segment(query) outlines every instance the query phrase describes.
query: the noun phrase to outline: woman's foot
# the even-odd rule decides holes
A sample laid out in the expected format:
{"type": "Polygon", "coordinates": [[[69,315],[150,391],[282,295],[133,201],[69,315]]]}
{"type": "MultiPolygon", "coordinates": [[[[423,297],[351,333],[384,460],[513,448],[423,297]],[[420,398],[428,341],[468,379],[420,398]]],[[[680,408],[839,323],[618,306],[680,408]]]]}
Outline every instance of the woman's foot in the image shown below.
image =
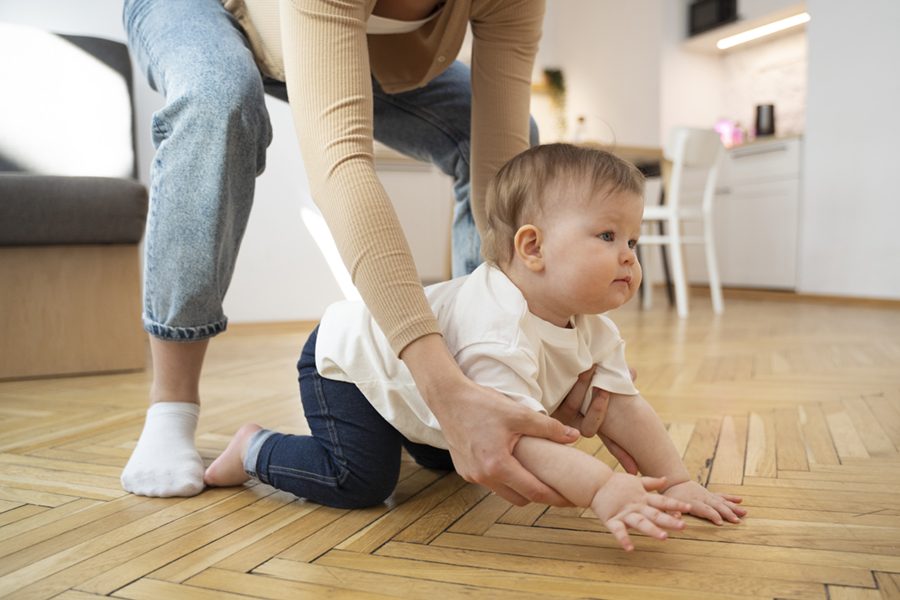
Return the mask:
{"type": "Polygon", "coordinates": [[[255,424],[247,424],[240,428],[231,440],[224,451],[206,470],[203,478],[205,483],[210,486],[223,487],[238,486],[250,479],[244,469],[244,458],[250,438],[262,428],[255,424]]]}

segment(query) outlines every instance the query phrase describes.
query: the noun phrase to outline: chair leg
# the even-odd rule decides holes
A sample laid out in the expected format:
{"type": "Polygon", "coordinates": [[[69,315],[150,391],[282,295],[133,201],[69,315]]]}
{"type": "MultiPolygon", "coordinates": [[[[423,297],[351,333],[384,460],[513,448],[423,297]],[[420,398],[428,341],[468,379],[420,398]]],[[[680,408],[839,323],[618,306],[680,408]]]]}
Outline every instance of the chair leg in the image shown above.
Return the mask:
{"type": "Polygon", "coordinates": [[[648,256],[646,262],[640,259],[643,273],[641,287],[642,292],[641,303],[642,309],[649,310],[652,305],[652,284],[649,270],[647,265],[650,261],[648,256]]]}
{"type": "Polygon", "coordinates": [[[720,279],[717,264],[711,215],[705,215],[703,220],[704,238],[704,244],[706,257],[709,282],[713,311],[716,314],[720,314],[724,311],[724,306],[720,279]]]}
{"type": "Polygon", "coordinates": [[[683,262],[680,225],[677,219],[673,219],[668,222],[670,241],[669,245],[671,260],[671,265],[675,289],[676,306],[679,317],[686,318],[688,314],[688,302],[686,278],[683,262]]]}
{"type": "MultiPolygon", "coordinates": [[[[675,305],[675,300],[667,253],[666,245],[660,245],[661,255],[661,261],[665,283],[667,296],[670,306],[675,305]]],[[[665,236],[665,222],[661,220],[657,222],[659,236],[665,236]]]]}

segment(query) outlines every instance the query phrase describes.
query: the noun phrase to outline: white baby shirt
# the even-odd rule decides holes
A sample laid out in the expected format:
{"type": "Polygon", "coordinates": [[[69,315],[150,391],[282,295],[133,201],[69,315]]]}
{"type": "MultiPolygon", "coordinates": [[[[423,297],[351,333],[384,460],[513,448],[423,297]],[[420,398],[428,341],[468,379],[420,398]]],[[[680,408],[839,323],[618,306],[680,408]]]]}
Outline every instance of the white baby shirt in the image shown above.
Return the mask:
{"type": "MultiPolygon", "coordinates": [[[[530,313],[522,293],[500,269],[484,263],[470,275],[427,287],[426,296],[437,318],[449,350],[467,376],[480,385],[497,390],[523,405],[548,414],[556,409],[574,384],[579,374],[597,364],[592,385],[617,394],[631,395],[638,393],[630,377],[624,353],[624,343],[615,324],[604,315],[576,315],[568,328],[558,327],[530,313]]],[[[437,421],[417,390],[410,372],[398,357],[362,302],[344,301],[329,306],[320,322],[316,353],[316,367],[323,377],[356,384],[375,409],[410,441],[446,449],[447,445],[437,421]]]]}

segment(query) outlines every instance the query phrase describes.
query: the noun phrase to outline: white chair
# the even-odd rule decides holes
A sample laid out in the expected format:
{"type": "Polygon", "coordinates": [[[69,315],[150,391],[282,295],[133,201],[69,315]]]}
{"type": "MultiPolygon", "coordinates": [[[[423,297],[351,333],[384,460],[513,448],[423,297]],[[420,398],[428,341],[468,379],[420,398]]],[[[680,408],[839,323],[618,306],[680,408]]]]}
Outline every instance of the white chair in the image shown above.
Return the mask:
{"type": "MultiPolygon", "coordinates": [[[[674,129],[664,149],[664,159],[671,163],[671,174],[667,181],[664,175],[665,204],[645,206],[643,218],[644,224],[662,222],[665,227],[666,234],[643,233],[639,241],[640,246],[659,245],[667,248],[675,292],[675,302],[679,317],[684,318],[688,316],[688,303],[687,284],[683,259],[682,244],[697,243],[704,245],[713,310],[717,314],[722,313],[724,308],[715,252],[712,213],[717,178],[723,150],[718,133],[712,130],[681,127],[674,129]],[[702,171],[705,177],[701,203],[697,205],[684,205],[685,174],[689,171],[702,171]],[[703,235],[683,235],[682,221],[700,221],[703,235]]],[[[649,308],[652,302],[650,279],[645,266],[650,262],[645,259],[644,281],[649,283],[644,287],[643,308],[649,308]]]]}

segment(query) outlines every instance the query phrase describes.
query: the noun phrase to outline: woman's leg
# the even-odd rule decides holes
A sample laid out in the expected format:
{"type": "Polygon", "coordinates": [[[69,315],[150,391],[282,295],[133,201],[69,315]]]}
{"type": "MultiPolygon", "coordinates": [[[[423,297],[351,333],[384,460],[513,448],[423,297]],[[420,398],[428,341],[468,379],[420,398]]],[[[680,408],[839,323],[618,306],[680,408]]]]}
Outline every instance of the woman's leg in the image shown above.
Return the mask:
{"type": "Polygon", "coordinates": [[[135,494],[159,496],[194,495],[202,489],[202,464],[194,446],[193,435],[197,418],[196,405],[199,401],[197,389],[208,338],[224,330],[227,323],[221,304],[231,276],[252,203],[256,175],[263,170],[271,132],[259,74],[241,31],[218,0],[195,0],[191,2],[167,2],[156,0],[125,0],[123,18],[132,55],[154,88],[165,95],[166,105],[152,117],[153,140],[157,150],[150,172],[150,210],[145,240],[144,325],[151,337],[153,364],[152,404],[142,435],[122,477],[123,488],[135,494]],[[175,403],[170,407],[155,407],[161,403],[175,403]]]}
{"type": "MultiPolygon", "coordinates": [[[[374,139],[406,155],[435,164],[442,172],[453,177],[456,200],[454,211],[452,273],[454,277],[470,273],[481,263],[480,240],[470,208],[470,176],[471,86],[469,67],[457,61],[425,87],[397,94],[387,94],[373,79],[374,105],[374,139]]],[[[537,125],[531,119],[531,144],[538,144],[537,125]]]]}

